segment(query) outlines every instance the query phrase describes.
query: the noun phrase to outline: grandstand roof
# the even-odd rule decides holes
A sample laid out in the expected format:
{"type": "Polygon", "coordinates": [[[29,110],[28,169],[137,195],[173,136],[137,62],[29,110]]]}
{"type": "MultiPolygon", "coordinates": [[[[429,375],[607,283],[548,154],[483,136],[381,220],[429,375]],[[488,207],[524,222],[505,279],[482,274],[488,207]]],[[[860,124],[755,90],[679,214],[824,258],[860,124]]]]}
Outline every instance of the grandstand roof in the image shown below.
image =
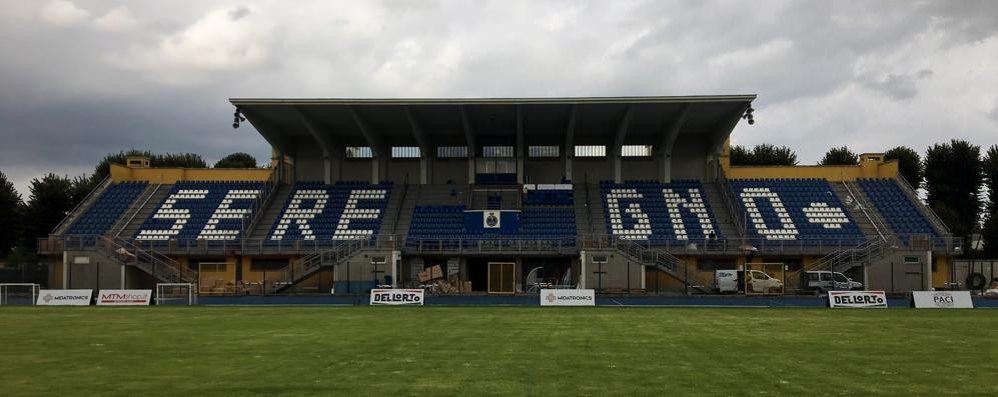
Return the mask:
{"type": "Polygon", "coordinates": [[[229,99],[273,146],[282,147],[292,141],[333,138],[337,145],[362,146],[396,146],[465,145],[470,140],[479,145],[506,143],[520,131],[532,142],[549,141],[553,144],[563,142],[571,129],[571,141],[577,144],[598,144],[624,140],[629,144],[657,144],[668,130],[675,128],[679,135],[703,134],[714,140],[727,138],[746,108],[757,97],[752,95],[608,97],[538,98],[295,99],[267,98],[235,98],[229,99]]]}

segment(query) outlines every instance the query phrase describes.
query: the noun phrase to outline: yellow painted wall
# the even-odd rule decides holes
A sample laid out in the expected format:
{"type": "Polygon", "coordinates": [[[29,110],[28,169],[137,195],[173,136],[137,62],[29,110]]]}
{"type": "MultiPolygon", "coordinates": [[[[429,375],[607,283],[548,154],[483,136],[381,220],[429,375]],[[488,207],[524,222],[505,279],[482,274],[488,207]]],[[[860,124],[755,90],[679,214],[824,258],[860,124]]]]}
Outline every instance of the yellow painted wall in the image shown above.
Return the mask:
{"type": "Polygon", "coordinates": [[[875,153],[865,153],[860,156],[860,164],[856,166],[820,166],[816,165],[780,166],[730,166],[730,140],[725,145],[719,160],[725,175],[728,179],[771,178],[782,179],[799,179],[808,178],[825,179],[832,182],[853,181],[859,178],[894,178],[898,173],[898,160],[883,161],[883,154],[875,153]]]}
{"type": "Polygon", "coordinates": [[[266,181],[271,178],[272,170],[265,168],[243,169],[197,169],[175,168],[130,168],[116,164],[111,164],[111,177],[114,182],[133,181],[147,181],[152,183],[173,184],[179,181],[266,181]]]}

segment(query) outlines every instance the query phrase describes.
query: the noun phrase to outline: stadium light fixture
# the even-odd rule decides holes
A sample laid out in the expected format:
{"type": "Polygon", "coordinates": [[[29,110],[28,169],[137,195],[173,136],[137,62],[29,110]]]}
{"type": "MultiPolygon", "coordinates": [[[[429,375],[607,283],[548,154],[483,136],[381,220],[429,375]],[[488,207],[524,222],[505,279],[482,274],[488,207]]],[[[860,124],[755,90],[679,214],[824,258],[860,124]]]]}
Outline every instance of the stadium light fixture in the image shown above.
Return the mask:
{"type": "Polygon", "coordinates": [[[742,116],[741,115],[742,119],[746,119],[749,125],[754,125],[755,121],[753,115],[754,109],[753,109],[750,104],[749,106],[745,111],[745,112],[742,116]]]}
{"type": "Polygon", "coordinates": [[[246,118],[240,114],[240,111],[237,107],[233,114],[233,120],[232,127],[235,129],[239,128],[241,122],[245,122],[246,118]]]}

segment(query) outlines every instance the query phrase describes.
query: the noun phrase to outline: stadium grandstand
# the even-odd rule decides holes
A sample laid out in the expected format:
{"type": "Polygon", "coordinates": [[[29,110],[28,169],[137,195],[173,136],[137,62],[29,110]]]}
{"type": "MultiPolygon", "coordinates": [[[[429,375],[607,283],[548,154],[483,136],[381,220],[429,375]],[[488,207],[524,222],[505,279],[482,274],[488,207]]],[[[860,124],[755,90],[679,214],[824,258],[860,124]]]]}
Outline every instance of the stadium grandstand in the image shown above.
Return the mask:
{"type": "Polygon", "coordinates": [[[736,124],[750,117],[754,95],[722,96],[486,99],[231,99],[239,123],[243,116],[273,148],[271,166],[258,169],[156,169],[141,157],[112,167],[110,176],[38,246],[50,264],[50,286],[68,288],[152,288],[158,283],[192,283],[201,294],[354,294],[379,286],[432,288],[433,292],[463,294],[516,294],[554,286],[592,288],[601,293],[713,293],[714,270],[751,268],[754,264],[781,264],[787,294],[798,290],[801,271],[832,269],[862,283],[864,288],[897,292],[945,287],[952,279],[950,265],[961,244],[898,174],[898,164],[875,153],[863,154],[858,166],[731,166],[729,159],[729,137],[736,124]],[[438,266],[443,275],[424,275],[438,266]],[[449,287],[428,283],[443,278],[449,287]]]}

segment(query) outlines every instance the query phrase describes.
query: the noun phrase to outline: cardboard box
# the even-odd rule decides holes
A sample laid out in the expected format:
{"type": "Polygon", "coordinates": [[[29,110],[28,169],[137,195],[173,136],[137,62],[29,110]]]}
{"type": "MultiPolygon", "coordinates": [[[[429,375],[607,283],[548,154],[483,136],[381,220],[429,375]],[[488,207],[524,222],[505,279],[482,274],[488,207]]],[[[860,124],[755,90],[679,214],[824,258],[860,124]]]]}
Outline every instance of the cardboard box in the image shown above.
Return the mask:
{"type": "Polygon", "coordinates": [[[430,280],[430,272],[426,270],[418,272],[418,278],[419,282],[424,283],[430,280]]]}
{"type": "Polygon", "coordinates": [[[472,292],[472,282],[470,281],[464,281],[463,284],[461,292],[472,292]]]}
{"type": "Polygon", "coordinates": [[[443,278],[443,274],[442,269],[439,265],[436,265],[431,268],[431,279],[434,279],[443,278]]]}

